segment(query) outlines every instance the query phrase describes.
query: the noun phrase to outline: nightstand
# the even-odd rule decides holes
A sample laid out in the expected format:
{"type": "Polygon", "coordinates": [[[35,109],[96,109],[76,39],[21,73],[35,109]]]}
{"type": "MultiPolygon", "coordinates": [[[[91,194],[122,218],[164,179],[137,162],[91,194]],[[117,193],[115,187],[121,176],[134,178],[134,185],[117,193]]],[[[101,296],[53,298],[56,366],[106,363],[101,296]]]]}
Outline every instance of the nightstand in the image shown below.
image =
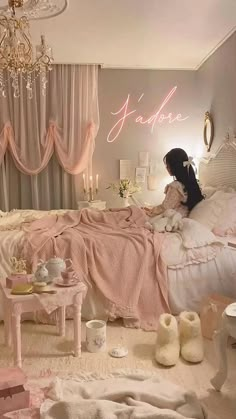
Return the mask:
{"type": "Polygon", "coordinates": [[[79,201],[77,202],[77,206],[78,210],[80,210],[84,208],[92,208],[101,210],[105,210],[106,208],[106,201],[96,200],[92,201],[79,201]]]}

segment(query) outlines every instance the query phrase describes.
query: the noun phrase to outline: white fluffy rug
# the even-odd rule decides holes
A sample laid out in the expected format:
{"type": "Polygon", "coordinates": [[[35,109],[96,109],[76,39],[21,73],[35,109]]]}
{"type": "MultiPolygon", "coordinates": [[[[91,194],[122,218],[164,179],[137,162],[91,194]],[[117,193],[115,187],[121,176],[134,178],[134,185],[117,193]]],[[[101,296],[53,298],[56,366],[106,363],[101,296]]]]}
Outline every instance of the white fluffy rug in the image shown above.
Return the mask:
{"type": "Polygon", "coordinates": [[[104,375],[91,373],[67,374],[60,373],[55,376],[48,372],[43,376],[29,380],[27,387],[31,389],[31,408],[7,414],[3,417],[11,419],[110,419],[218,419],[214,416],[208,416],[205,409],[200,403],[194,393],[186,390],[162,378],[159,373],[147,372],[140,370],[131,370],[127,369],[104,375]]]}
{"type": "Polygon", "coordinates": [[[155,419],[205,419],[207,416],[194,393],[183,390],[179,387],[163,379],[158,375],[148,374],[143,371],[138,373],[118,373],[102,379],[95,379],[90,376],[87,381],[55,378],[51,384],[47,393],[47,399],[42,405],[40,411],[42,419],[155,419]]]}
{"type": "Polygon", "coordinates": [[[31,392],[31,408],[3,415],[3,419],[222,419],[207,410],[197,398],[194,392],[186,390],[162,378],[159,373],[149,371],[124,369],[103,375],[83,372],[76,374],[63,372],[53,373],[49,370],[43,371],[39,376],[29,379],[27,387],[31,392]]]}

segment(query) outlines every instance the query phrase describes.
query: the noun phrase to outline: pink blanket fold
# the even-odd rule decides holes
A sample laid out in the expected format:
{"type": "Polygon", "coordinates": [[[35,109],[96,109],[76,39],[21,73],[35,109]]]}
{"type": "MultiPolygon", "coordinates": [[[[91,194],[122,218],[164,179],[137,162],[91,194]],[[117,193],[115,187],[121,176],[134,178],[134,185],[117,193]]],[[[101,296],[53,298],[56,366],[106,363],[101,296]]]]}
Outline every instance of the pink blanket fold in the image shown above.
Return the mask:
{"type": "Polygon", "coordinates": [[[87,209],[76,212],[69,212],[61,216],[54,215],[48,216],[32,223],[26,232],[26,239],[24,245],[23,256],[31,263],[34,270],[39,259],[47,260],[54,255],[59,257],[72,259],[74,268],[81,276],[82,280],[89,282],[91,286],[96,286],[104,300],[104,305],[110,318],[122,317],[126,325],[132,327],[140,327],[146,330],[156,330],[159,316],[164,312],[169,312],[167,282],[167,269],[160,255],[160,250],[164,236],[158,233],[153,233],[145,228],[146,214],[140,209],[132,206],[127,208],[105,211],[99,211],[87,209]]]}

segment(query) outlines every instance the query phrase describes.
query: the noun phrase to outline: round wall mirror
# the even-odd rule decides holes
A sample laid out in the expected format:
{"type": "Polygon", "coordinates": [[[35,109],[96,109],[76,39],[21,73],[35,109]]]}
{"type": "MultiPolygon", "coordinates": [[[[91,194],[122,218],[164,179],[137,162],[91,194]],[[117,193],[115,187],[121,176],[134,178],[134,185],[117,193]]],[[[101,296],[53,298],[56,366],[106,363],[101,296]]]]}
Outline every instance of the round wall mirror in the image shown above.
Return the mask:
{"type": "Polygon", "coordinates": [[[210,151],[214,137],[214,127],[212,118],[210,113],[208,112],[205,113],[204,127],[203,136],[205,145],[206,145],[208,153],[210,151]]]}

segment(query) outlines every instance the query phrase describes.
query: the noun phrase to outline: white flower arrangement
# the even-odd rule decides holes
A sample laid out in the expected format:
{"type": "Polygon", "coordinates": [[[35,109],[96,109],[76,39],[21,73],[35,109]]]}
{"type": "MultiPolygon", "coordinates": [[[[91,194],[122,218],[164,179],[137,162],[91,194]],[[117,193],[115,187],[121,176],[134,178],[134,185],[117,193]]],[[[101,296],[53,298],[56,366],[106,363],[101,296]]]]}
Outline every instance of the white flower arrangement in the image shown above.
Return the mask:
{"type": "Polygon", "coordinates": [[[118,193],[118,195],[122,198],[127,198],[136,193],[141,191],[141,188],[138,184],[134,183],[129,179],[123,179],[116,183],[111,183],[109,187],[106,189],[110,189],[110,188],[114,191],[118,193]]]}

